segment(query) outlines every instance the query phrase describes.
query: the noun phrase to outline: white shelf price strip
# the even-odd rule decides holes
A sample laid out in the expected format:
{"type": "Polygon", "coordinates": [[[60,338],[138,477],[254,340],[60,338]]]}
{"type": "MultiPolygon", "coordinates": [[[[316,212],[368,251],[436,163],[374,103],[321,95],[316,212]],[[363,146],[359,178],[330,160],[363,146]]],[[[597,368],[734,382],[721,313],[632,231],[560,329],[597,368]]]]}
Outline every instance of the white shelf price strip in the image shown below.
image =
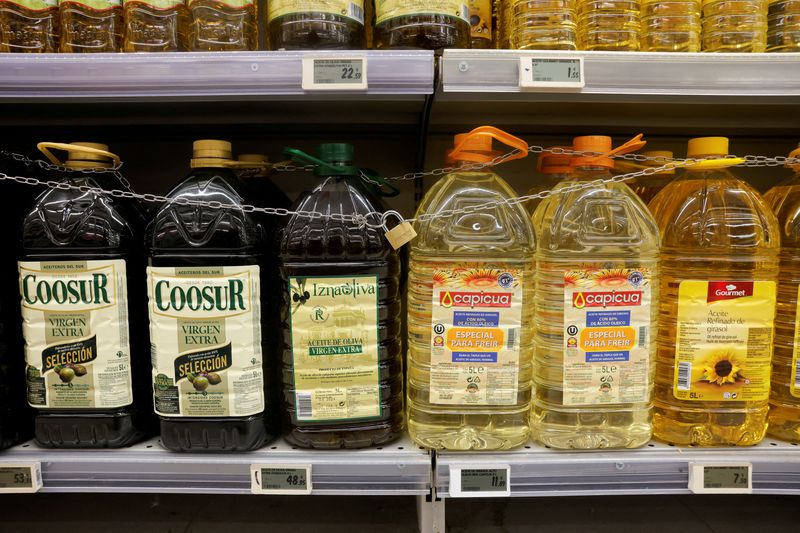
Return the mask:
{"type": "Polygon", "coordinates": [[[367,57],[338,58],[320,57],[304,57],[302,61],[302,89],[308,91],[363,91],[368,89],[367,64],[367,57]]]}
{"type": "Polygon", "coordinates": [[[510,465],[498,465],[464,466],[451,465],[450,472],[449,492],[451,497],[503,497],[510,496],[510,465]]]}
{"type": "Polygon", "coordinates": [[[40,463],[36,462],[30,463],[0,463],[0,493],[31,493],[38,492],[42,486],[42,480],[40,463]]]}
{"type": "Polygon", "coordinates": [[[251,480],[251,493],[256,494],[312,494],[312,465],[286,464],[254,464],[250,466],[251,480]]]}

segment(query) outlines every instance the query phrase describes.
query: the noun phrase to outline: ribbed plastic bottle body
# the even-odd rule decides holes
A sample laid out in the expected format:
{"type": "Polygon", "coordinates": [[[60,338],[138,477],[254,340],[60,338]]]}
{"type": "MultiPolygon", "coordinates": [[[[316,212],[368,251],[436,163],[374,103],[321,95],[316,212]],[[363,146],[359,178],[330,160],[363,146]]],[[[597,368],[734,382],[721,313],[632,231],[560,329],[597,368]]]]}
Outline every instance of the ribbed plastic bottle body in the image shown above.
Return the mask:
{"type": "Polygon", "coordinates": [[[800,192],[800,177],[796,176],[792,180],[775,186],[766,193],[765,199],[776,215],[781,233],[781,243],[774,350],[772,367],[768,434],[773,437],[793,442],[800,442],[800,375],[797,371],[796,365],[800,358],[795,355],[795,350],[800,350],[797,327],[798,295],[800,288],[800,192]]]}
{"type": "MultiPolygon", "coordinates": [[[[666,186],[649,204],[662,233],[661,272],[661,307],[658,340],[654,414],[654,435],[663,441],[680,445],[716,446],[757,444],[763,437],[767,428],[768,399],[762,390],[763,400],[737,401],[732,393],[723,399],[722,386],[735,379],[739,387],[744,381],[734,374],[734,366],[742,366],[744,359],[753,361],[751,379],[755,377],[756,364],[765,371],[764,358],[771,354],[771,349],[749,340],[724,343],[716,328],[734,327],[727,324],[727,316],[696,319],[689,314],[679,329],[680,295],[682,284],[688,281],[715,282],[737,287],[740,282],[776,282],[778,274],[779,233],[774,215],[758,193],[726,169],[690,172],[666,186]],[[714,395],[714,399],[678,399],[677,394],[683,390],[699,389],[702,396],[714,395]],[[685,385],[675,361],[684,360],[688,356],[698,360],[688,369],[685,385]],[[708,332],[694,332],[694,323],[708,323],[708,332]],[[698,348],[691,349],[693,340],[689,336],[695,334],[701,339],[698,348]],[[693,367],[704,371],[703,376],[692,374],[693,367]],[[680,342],[684,342],[688,349],[678,350],[680,342]],[[711,359],[718,354],[722,356],[718,362],[711,359]],[[720,325],[711,324],[716,319],[720,325]]],[[[741,321],[764,322],[760,328],[751,327],[748,331],[770,334],[769,314],[775,309],[762,303],[755,315],[741,321]]],[[[701,303],[712,310],[719,309],[720,301],[707,304],[705,297],[701,303]]],[[[687,297],[686,306],[692,303],[687,297]]]]}
{"type": "MultiPolygon", "coordinates": [[[[494,209],[416,222],[417,237],[412,243],[409,264],[408,297],[408,365],[407,388],[409,432],[416,443],[427,448],[457,450],[495,450],[508,449],[525,443],[529,436],[528,414],[531,396],[532,319],[534,238],[528,215],[522,207],[502,205],[494,209]],[[487,370],[486,385],[467,386],[467,392],[460,386],[468,382],[470,369],[464,365],[460,366],[454,339],[465,333],[456,331],[454,317],[459,311],[451,311],[447,326],[436,323],[436,318],[459,305],[442,303],[434,310],[434,304],[448,299],[442,295],[457,292],[481,294],[506,289],[514,307],[494,309],[498,328],[507,328],[503,345],[514,350],[495,352],[496,362],[487,370]],[[465,397],[480,390],[487,396],[478,400],[465,397]],[[448,350],[442,355],[445,334],[448,350]],[[513,316],[506,324],[504,316],[513,316]]],[[[499,177],[493,173],[455,172],[444,177],[431,188],[420,205],[417,216],[515,197],[515,192],[499,177]]],[[[471,308],[465,307],[462,320],[473,320],[471,308]]],[[[480,364],[471,369],[480,378],[480,364]]]]}
{"type": "Polygon", "coordinates": [[[674,179],[674,175],[670,174],[667,175],[655,174],[654,175],[638,178],[633,183],[629,183],[630,188],[637,194],[646,205],[650,203],[655,196],[669,183],[674,179]]]}
{"type": "Polygon", "coordinates": [[[641,21],[641,4],[639,0],[578,0],[577,18],[578,24],[578,48],[582,50],[597,51],[638,51],[640,47],[641,21]]]}
{"type": "Polygon", "coordinates": [[[366,37],[364,21],[364,1],[334,0],[316,0],[299,5],[291,0],[273,0],[267,4],[267,28],[270,46],[274,50],[335,49],[363,49],[366,45],[366,37]]]}
{"type": "Polygon", "coordinates": [[[59,11],[61,30],[60,52],[69,53],[120,52],[122,47],[123,23],[123,13],[121,0],[96,1],[92,3],[93,8],[77,1],[59,1],[59,11]]]}
{"type": "Polygon", "coordinates": [[[768,10],[768,27],[766,52],[800,52],[800,0],[774,0],[769,3],[768,10]]]}
{"type": "Polygon", "coordinates": [[[60,29],[57,2],[52,0],[45,2],[34,2],[22,0],[18,2],[8,1],[0,3],[0,52],[37,53],[58,51],[60,29]]]}
{"type": "MultiPolygon", "coordinates": [[[[359,448],[391,442],[400,436],[405,426],[403,387],[403,363],[401,341],[400,259],[398,253],[391,248],[380,229],[368,227],[359,228],[343,221],[293,217],[283,231],[280,247],[283,281],[291,291],[302,285],[310,290],[309,300],[290,298],[287,292],[283,300],[283,396],[284,436],[293,445],[308,448],[332,449],[339,448],[359,448]],[[360,403],[366,412],[377,406],[377,413],[364,416],[349,416],[334,409],[326,415],[324,405],[304,406],[306,396],[310,405],[318,393],[333,394],[319,389],[342,377],[327,377],[327,383],[313,383],[308,378],[307,352],[311,350],[300,337],[312,330],[302,320],[311,313],[320,292],[312,286],[329,283],[333,277],[354,283],[362,279],[377,285],[372,304],[357,302],[350,308],[327,309],[334,313],[320,343],[337,343],[348,337],[372,338],[370,333],[351,334],[346,331],[368,331],[370,319],[356,319],[353,326],[344,323],[349,315],[360,317],[367,316],[374,310],[364,306],[377,304],[377,361],[364,362],[361,351],[352,362],[360,371],[374,375],[378,384],[375,398],[370,400],[371,389],[359,397],[357,386],[341,381],[339,387],[352,389],[344,401],[360,403]]],[[[295,209],[349,215],[383,211],[379,201],[363,189],[354,177],[331,176],[322,178],[322,183],[295,203],[295,209]]]]}
{"type": "Polygon", "coordinates": [[[420,48],[425,49],[470,48],[471,32],[467,0],[445,0],[436,3],[434,8],[426,0],[375,0],[376,21],[374,33],[375,48],[420,48]]]}
{"type": "MultiPolygon", "coordinates": [[[[533,439],[545,445],[560,449],[629,448],[644,445],[651,437],[651,414],[656,324],[658,308],[658,228],[646,207],[625,184],[614,183],[550,197],[541,203],[534,216],[540,220],[536,270],[534,386],[535,391],[531,421],[533,439]],[[628,317],[626,327],[588,327],[599,313],[610,313],[620,316],[619,309],[628,317]],[[622,307],[592,307],[601,297],[616,292],[636,295],[638,300],[614,304],[622,307]],[[635,341],[627,346],[626,357],[618,357],[611,346],[624,346],[615,340],[633,325],[635,341]],[[568,337],[577,338],[584,353],[573,354],[573,345],[565,339],[565,331],[568,337]],[[609,364],[592,362],[592,358],[599,361],[607,357],[609,364]]],[[[581,172],[562,182],[557,188],[569,187],[583,180],[608,177],[607,171],[581,172]]]]}
{"type": "Polygon", "coordinates": [[[699,52],[701,48],[701,0],[644,0],[642,4],[642,29],[641,50],[655,52],[699,52]]]}
{"type": "Polygon", "coordinates": [[[193,51],[251,51],[258,49],[256,9],[254,3],[244,0],[240,2],[221,0],[188,0],[187,4],[190,16],[189,37],[189,49],[193,51]]]}
{"type": "Polygon", "coordinates": [[[151,1],[128,0],[124,2],[124,20],[125,26],[123,42],[123,52],[167,52],[188,50],[188,33],[189,19],[188,12],[184,0],[179,0],[165,4],[151,1]]]}
{"type": "Polygon", "coordinates": [[[495,40],[495,47],[499,49],[510,49],[511,28],[510,11],[513,4],[513,0],[494,0],[494,8],[497,20],[497,36],[495,40]]]}
{"type": "MultiPolygon", "coordinates": [[[[566,179],[568,175],[565,173],[561,173],[557,174],[544,174],[541,178],[537,178],[537,184],[532,187],[527,191],[526,195],[532,195],[546,190],[550,190],[566,179]]],[[[541,219],[534,216],[538,207],[544,200],[537,198],[526,201],[524,205],[526,209],[534,218],[532,218],[534,230],[538,233],[538,227],[541,223],[541,219]]]]}
{"type": "Polygon", "coordinates": [[[577,50],[577,15],[576,8],[577,0],[508,0],[511,5],[509,22],[510,28],[510,47],[516,49],[567,50],[577,50]]]}
{"type": "Polygon", "coordinates": [[[750,52],[758,53],[766,51],[767,19],[767,0],[704,0],[702,8],[702,51],[707,52],[750,52]]]}

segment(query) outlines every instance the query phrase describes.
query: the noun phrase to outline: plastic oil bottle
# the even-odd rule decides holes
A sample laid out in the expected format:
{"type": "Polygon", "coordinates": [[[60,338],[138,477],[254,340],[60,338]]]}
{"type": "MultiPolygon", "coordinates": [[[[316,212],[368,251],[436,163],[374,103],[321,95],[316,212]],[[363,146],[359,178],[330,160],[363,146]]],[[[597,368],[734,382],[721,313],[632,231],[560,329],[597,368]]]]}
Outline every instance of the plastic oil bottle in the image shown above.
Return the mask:
{"type": "Polygon", "coordinates": [[[511,7],[509,18],[510,47],[516,49],[567,50],[577,50],[577,0],[525,0],[513,1],[509,0],[511,7]]]}
{"type": "MultiPolygon", "coordinates": [[[[568,175],[572,173],[573,169],[570,164],[572,158],[572,154],[543,152],[538,156],[537,163],[537,171],[542,175],[541,179],[537,177],[537,183],[527,191],[528,195],[535,194],[541,191],[552,189],[556,185],[566,179],[568,175]]],[[[533,216],[541,202],[540,198],[526,201],[525,206],[529,213],[533,216]]],[[[538,234],[540,221],[535,218],[533,220],[534,229],[538,234]]],[[[573,147],[555,147],[571,150],[573,147]]]]}
{"type": "Polygon", "coordinates": [[[46,52],[57,52],[59,42],[59,33],[58,0],[18,0],[3,2],[0,6],[0,53],[13,52],[27,53],[46,52]]]}
{"type": "Polygon", "coordinates": [[[468,0],[445,0],[434,2],[423,0],[375,0],[375,48],[416,48],[431,49],[454,48],[469,48],[471,39],[468,0]]]}
{"type": "Polygon", "coordinates": [[[764,52],[766,48],[767,20],[767,0],[704,0],[702,7],[702,51],[707,52],[764,52]]]}
{"type": "MultiPolygon", "coordinates": [[[[653,174],[636,178],[626,182],[643,201],[646,205],[650,202],[660,190],[664,188],[668,183],[674,179],[675,173],[675,168],[668,168],[653,174]]],[[[615,160],[615,173],[619,174],[636,172],[644,169],[665,166],[673,157],[672,151],[646,151],[641,154],[646,157],[655,158],[640,162],[635,162],[624,160],[615,160]]]]}
{"type": "Polygon", "coordinates": [[[494,48],[493,13],[493,4],[492,0],[469,0],[469,11],[471,30],[471,48],[476,49],[487,49],[494,48]]]}
{"type": "MultiPolygon", "coordinates": [[[[654,337],[658,308],[658,228],[648,209],[626,184],[604,183],[549,197],[539,205],[536,216],[541,219],[536,265],[534,397],[531,421],[533,438],[542,444],[559,449],[630,448],[643,445],[652,437],[651,415],[654,337]]],[[[613,151],[610,136],[575,137],[573,144],[576,151],[603,154],[573,156],[570,163],[573,171],[556,190],[610,177],[614,163],[610,155],[638,150],[644,143],[639,136],[613,151]]]]}
{"type": "Polygon", "coordinates": [[[328,49],[363,49],[365,45],[364,0],[316,0],[300,3],[293,0],[273,0],[268,2],[267,22],[270,42],[272,49],[279,50],[328,49]]]}
{"type": "Polygon", "coordinates": [[[767,52],[800,52],[800,3],[796,0],[774,0],[769,2],[768,15],[767,52]]]}
{"type": "Polygon", "coordinates": [[[278,208],[289,208],[292,202],[288,197],[273,181],[270,177],[271,165],[267,156],[262,154],[239,154],[238,159],[239,176],[247,185],[251,193],[252,198],[258,206],[265,205],[278,208]]]}
{"type": "MultiPolygon", "coordinates": [[[[773,437],[794,442],[800,442],[800,365],[800,329],[797,314],[800,290],[800,214],[800,165],[795,165],[793,177],[775,186],[766,193],[765,199],[776,215],[781,233],[781,243],[774,350],[772,369],[768,434],[773,437]]],[[[789,157],[800,157],[800,147],[791,153],[789,157]]]]}
{"type": "Polygon", "coordinates": [[[123,25],[123,15],[122,0],[91,0],[87,2],[80,2],[72,0],[59,0],[59,11],[61,31],[60,52],[67,53],[118,52],[122,49],[123,25]]]}
{"type": "MultiPolygon", "coordinates": [[[[284,310],[284,436],[292,445],[308,448],[358,448],[390,442],[400,435],[404,427],[404,419],[399,280],[401,265],[398,253],[390,246],[381,229],[333,219],[310,218],[293,215],[283,230],[280,249],[284,279],[288,286],[284,310]]],[[[302,195],[294,205],[295,211],[309,211],[335,215],[364,215],[384,211],[381,201],[366,187],[360,170],[353,165],[354,149],[350,144],[333,143],[319,145],[316,158],[296,150],[286,150],[295,161],[316,164],[315,175],[320,183],[309,193],[302,195]]]]}
{"type": "MultiPolygon", "coordinates": [[[[528,413],[531,399],[532,309],[535,239],[529,216],[521,204],[501,204],[490,208],[427,219],[418,217],[471,207],[494,201],[502,201],[518,196],[503,179],[489,170],[469,170],[465,168],[446,175],[429,190],[419,206],[415,228],[418,235],[410,249],[408,295],[408,370],[407,385],[409,432],[415,442],[427,448],[458,450],[502,450],[523,444],[529,437],[528,413]]],[[[457,136],[449,157],[460,166],[491,161],[496,155],[491,146],[493,137],[521,151],[519,158],[527,155],[527,144],[495,128],[485,126],[457,136]]]]}
{"type": "MultiPolygon", "coordinates": [[[[19,267],[28,403],[36,409],[35,436],[38,445],[50,448],[116,448],[128,445],[146,436],[152,425],[147,369],[147,328],[145,318],[140,311],[144,303],[143,255],[141,249],[141,219],[131,205],[102,194],[73,190],[50,189],[39,196],[23,221],[22,252],[19,267]]],[[[120,159],[104,145],[92,143],[40,143],[39,148],[53,161],[75,170],[110,167],[120,159]],[[67,150],[68,158],[63,164],[51,153],[52,149],[67,150]]],[[[77,186],[104,187],[99,174],[65,172],[58,177],[65,183],[77,186]]]]}
{"type": "MultiPolygon", "coordinates": [[[[686,168],[685,173],[665,187],[651,202],[650,208],[659,224],[662,237],[661,308],[658,341],[654,415],[654,435],[660,439],[673,444],[706,446],[751,445],[758,443],[766,433],[780,236],[776,218],[760,195],[727,168],[743,161],[734,159],[709,159],[686,168]]],[[[688,158],[703,159],[728,156],[728,139],[720,137],[690,139],[688,158]]]]}
{"type": "Polygon", "coordinates": [[[642,27],[641,50],[655,52],[699,52],[701,48],[701,0],[643,0],[642,7],[642,27]]]}
{"type": "Polygon", "coordinates": [[[123,41],[123,52],[166,52],[187,50],[189,18],[185,0],[123,0],[124,21],[125,27],[123,41]]]}
{"type": "Polygon", "coordinates": [[[577,16],[578,26],[578,48],[582,50],[599,51],[636,51],[640,49],[641,17],[641,5],[640,0],[578,0],[577,16]]]}
{"type": "Polygon", "coordinates": [[[194,141],[190,174],[167,194],[174,200],[216,202],[230,207],[219,208],[175,203],[164,204],[154,214],[146,230],[149,265],[147,269],[151,340],[152,377],[155,409],[160,418],[162,444],[170,450],[192,452],[253,450],[261,446],[277,434],[277,389],[274,385],[278,338],[274,295],[279,289],[271,236],[263,218],[238,207],[248,202],[247,187],[234,173],[230,142],[215,140],[194,141]]]}
{"type": "Polygon", "coordinates": [[[253,0],[187,0],[190,19],[189,34],[189,49],[193,51],[241,51],[256,50],[258,46],[256,8],[253,0]]]}

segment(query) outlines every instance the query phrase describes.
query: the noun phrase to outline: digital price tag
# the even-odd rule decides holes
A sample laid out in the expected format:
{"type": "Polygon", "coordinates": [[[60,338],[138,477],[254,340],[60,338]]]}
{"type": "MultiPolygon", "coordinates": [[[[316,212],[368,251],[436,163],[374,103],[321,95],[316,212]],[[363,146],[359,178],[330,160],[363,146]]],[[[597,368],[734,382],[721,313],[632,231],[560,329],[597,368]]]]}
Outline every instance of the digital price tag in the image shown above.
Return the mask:
{"type": "Polygon", "coordinates": [[[18,463],[12,464],[4,463],[0,463],[0,492],[5,493],[31,493],[38,492],[42,486],[40,463],[18,463]]]}
{"type": "Polygon", "coordinates": [[[748,463],[705,464],[692,462],[689,466],[689,488],[692,492],[700,494],[731,494],[735,493],[748,494],[752,492],[752,464],[748,463]]]}
{"type": "Polygon", "coordinates": [[[367,57],[353,58],[315,58],[307,57],[302,59],[302,90],[336,90],[355,91],[366,90],[368,86],[367,77],[367,57]]]}
{"type": "Polygon", "coordinates": [[[451,497],[497,497],[510,496],[510,467],[506,465],[493,465],[480,468],[470,467],[450,466],[450,473],[449,492],[451,497]]]}
{"type": "Polygon", "coordinates": [[[582,57],[561,58],[524,56],[520,58],[519,73],[519,85],[520,89],[544,90],[552,89],[573,90],[579,90],[585,87],[584,70],[584,61],[582,57]]]}
{"type": "Polygon", "coordinates": [[[312,490],[311,465],[288,465],[260,464],[251,466],[251,492],[255,494],[311,494],[312,490]]]}

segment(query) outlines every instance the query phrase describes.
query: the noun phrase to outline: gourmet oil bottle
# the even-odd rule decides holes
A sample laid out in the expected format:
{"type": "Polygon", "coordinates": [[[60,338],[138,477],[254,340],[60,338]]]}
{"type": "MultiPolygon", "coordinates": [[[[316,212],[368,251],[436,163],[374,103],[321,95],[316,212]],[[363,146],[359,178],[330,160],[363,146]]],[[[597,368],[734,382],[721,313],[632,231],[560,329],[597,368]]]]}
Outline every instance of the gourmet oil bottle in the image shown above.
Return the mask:
{"type": "Polygon", "coordinates": [[[58,0],[8,0],[0,3],[0,52],[36,53],[41,52],[58,52],[59,32],[58,0]]]}
{"type": "Polygon", "coordinates": [[[454,48],[470,48],[471,38],[471,31],[468,0],[444,0],[432,2],[428,0],[375,0],[376,23],[375,28],[375,48],[416,48],[431,49],[454,48]]]}
{"type": "MultiPolygon", "coordinates": [[[[798,308],[800,289],[800,216],[800,166],[795,166],[793,177],[769,190],[764,197],[776,215],[781,233],[781,241],[774,351],[772,369],[768,434],[773,437],[794,442],[800,442],[800,326],[798,308]]],[[[789,157],[800,157],[800,147],[791,153],[789,157]]]]}
{"type": "Polygon", "coordinates": [[[254,0],[186,0],[190,18],[189,35],[189,49],[193,51],[243,51],[256,50],[258,46],[256,7],[254,0]]]}
{"type": "Polygon", "coordinates": [[[556,189],[572,189],[583,182],[585,188],[548,197],[537,208],[536,216],[541,222],[536,261],[534,385],[535,391],[531,420],[533,438],[546,446],[563,449],[630,448],[644,445],[651,438],[651,409],[654,366],[654,330],[658,309],[658,228],[646,205],[623,183],[606,183],[589,186],[590,182],[610,178],[614,163],[610,155],[634,151],[644,145],[639,136],[613,151],[610,136],[575,137],[573,144],[576,151],[603,154],[574,156],[570,162],[573,171],[556,189]]]}
{"type": "Polygon", "coordinates": [[[155,409],[160,418],[162,444],[169,450],[191,452],[225,451],[230,452],[257,449],[277,434],[276,388],[273,384],[277,346],[274,293],[278,290],[276,262],[268,222],[256,214],[246,212],[239,206],[249,203],[246,186],[234,173],[230,142],[200,139],[193,144],[192,170],[187,177],[167,194],[174,202],[163,205],[155,213],[146,230],[149,264],[147,269],[151,340],[152,377],[155,409]],[[221,208],[181,204],[180,201],[218,202],[226,207],[221,208]]]}
{"type": "Polygon", "coordinates": [[[752,52],[757,53],[766,51],[768,0],[702,0],[702,52],[752,52]]]}
{"type": "MultiPolygon", "coordinates": [[[[646,205],[650,202],[661,189],[662,189],[675,178],[675,168],[670,168],[646,176],[642,176],[626,182],[642,200],[646,205]]],[[[653,158],[659,158],[639,162],[635,162],[619,159],[615,161],[615,173],[619,174],[637,172],[649,168],[665,166],[673,157],[672,151],[645,151],[641,155],[653,158]]]]}
{"type": "Polygon", "coordinates": [[[166,52],[187,50],[188,40],[189,18],[185,0],[123,0],[124,20],[124,30],[123,51],[128,52],[166,52]]]}
{"type": "Polygon", "coordinates": [[[300,2],[293,0],[272,0],[267,3],[267,26],[271,48],[275,50],[342,49],[362,49],[366,47],[365,35],[364,0],[315,0],[300,2]]]}
{"type": "MultiPolygon", "coordinates": [[[[658,339],[654,416],[654,435],[660,439],[672,444],[707,446],[749,445],[757,444],[766,433],[780,237],[776,218],[760,195],[727,169],[736,159],[710,159],[687,168],[684,174],[666,186],[651,202],[650,208],[659,224],[662,237],[661,306],[658,339]]],[[[698,159],[728,156],[728,138],[712,137],[689,140],[688,157],[698,159]]]]}
{"type": "MultiPolygon", "coordinates": [[[[418,235],[410,249],[408,295],[408,368],[407,387],[409,431],[414,442],[427,448],[458,450],[501,450],[521,445],[529,439],[528,413],[531,399],[532,311],[535,239],[529,216],[521,204],[502,204],[469,212],[457,212],[434,218],[425,218],[518,196],[503,179],[489,170],[469,170],[465,168],[446,175],[428,191],[417,210],[415,228],[418,235]]],[[[490,162],[498,153],[491,150],[493,137],[520,150],[522,158],[527,154],[527,144],[495,128],[485,126],[455,137],[454,147],[447,156],[459,166],[490,162]]]]}
{"type": "Polygon", "coordinates": [[[768,15],[767,52],[800,52],[800,3],[796,0],[771,0],[768,7],[768,15]]]}
{"type": "Polygon", "coordinates": [[[60,52],[67,53],[121,52],[123,32],[123,15],[122,0],[58,0],[61,31],[60,52]]]}
{"type": "MultiPolygon", "coordinates": [[[[38,197],[23,222],[22,249],[19,272],[25,350],[28,403],[36,409],[35,436],[38,445],[51,448],[119,448],[143,438],[152,428],[147,375],[147,325],[142,313],[144,285],[141,231],[143,223],[137,210],[130,204],[102,194],[71,189],[50,189],[38,197]]],[[[107,188],[102,175],[77,172],[86,169],[109,167],[120,161],[105,145],[90,143],[40,143],[39,147],[52,161],[62,163],[52,154],[51,149],[66,150],[69,158],[62,165],[75,170],[53,177],[73,186],[107,188]]]]}
{"type": "Polygon", "coordinates": [[[636,51],[640,50],[641,24],[641,0],[578,0],[578,48],[582,50],[597,51],[636,51]]]}
{"type": "Polygon", "coordinates": [[[641,50],[653,52],[699,52],[701,48],[701,0],[642,0],[642,23],[641,50]]]}

